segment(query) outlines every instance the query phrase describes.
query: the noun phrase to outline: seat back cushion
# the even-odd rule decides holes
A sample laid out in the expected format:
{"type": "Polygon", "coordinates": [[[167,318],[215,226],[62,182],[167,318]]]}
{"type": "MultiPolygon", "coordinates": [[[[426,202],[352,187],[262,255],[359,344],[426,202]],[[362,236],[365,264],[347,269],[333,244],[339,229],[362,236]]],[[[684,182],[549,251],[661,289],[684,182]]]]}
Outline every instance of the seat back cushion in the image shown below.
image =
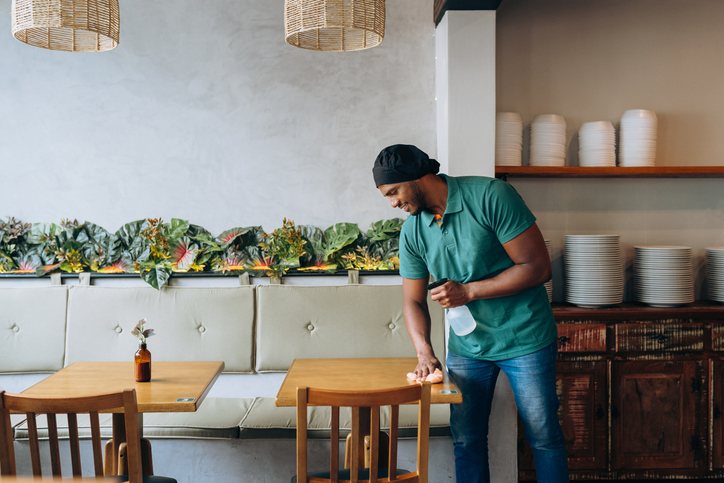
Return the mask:
{"type": "MultiPolygon", "coordinates": [[[[300,286],[265,285],[257,287],[257,350],[256,371],[261,372],[287,371],[295,358],[392,357],[414,357],[416,352],[406,329],[402,308],[402,285],[300,286]]],[[[442,308],[438,304],[428,300],[432,320],[431,335],[433,347],[437,356],[444,360],[444,320],[442,308]]]]}
{"type": "Polygon", "coordinates": [[[148,339],[148,348],[152,355],[152,360],[165,361],[214,361],[221,360],[225,362],[225,372],[250,373],[253,369],[254,287],[213,288],[163,287],[160,291],[149,287],[108,287],[74,286],[69,289],[68,306],[68,332],[65,365],[80,361],[131,361],[140,341],[130,333],[140,319],[147,318],[146,328],[153,328],[156,335],[148,339]]]}
{"type": "Polygon", "coordinates": [[[63,367],[65,344],[67,293],[67,287],[60,286],[50,287],[6,288],[0,289],[0,373],[35,372],[53,372],[63,367]]]}

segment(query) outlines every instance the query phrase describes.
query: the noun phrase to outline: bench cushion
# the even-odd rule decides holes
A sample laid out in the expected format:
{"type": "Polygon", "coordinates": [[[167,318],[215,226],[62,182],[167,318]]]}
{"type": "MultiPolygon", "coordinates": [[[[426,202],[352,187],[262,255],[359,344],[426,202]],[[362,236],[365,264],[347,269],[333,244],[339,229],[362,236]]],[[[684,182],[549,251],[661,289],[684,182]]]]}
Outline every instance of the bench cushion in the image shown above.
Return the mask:
{"type": "Polygon", "coordinates": [[[153,328],[157,335],[147,341],[153,360],[195,360],[200,361],[221,360],[225,361],[225,372],[250,373],[253,369],[254,288],[250,286],[221,288],[163,287],[160,291],[149,287],[109,287],[73,286],[69,288],[68,305],[68,332],[65,365],[80,361],[131,361],[138,347],[138,341],[130,332],[141,318],[147,318],[147,328],[153,328]]]}
{"type": "Polygon", "coordinates": [[[5,373],[34,372],[53,372],[63,368],[65,331],[66,327],[67,287],[55,286],[51,287],[11,288],[0,288],[0,363],[0,372],[5,373]]]}
{"type": "MultiPolygon", "coordinates": [[[[258,306],[256,371],[261,372],[287,371],[295,358],[388,357],[416,357],[416,352],[406,329],[402,309],[402,285],[300,286],[266,285],[257,287],[258,306]]],[[[444,318],[439,304],[428,302],[432,320],[431,337],[434,350],[440,359],[444,361],[444,318]]]]}
{"type": "MultiPolygon", "coordinates": [[[[90,439],[91,435],[89,416],[86,414],[78,414],[78,428],[79,438],[84,439],[90,439]]],[[[112,414],[107,413],[99,414],[99,420],[101,428],[101,434],[103,438],[110,438],[112,431],[112,414]]],[[[68,439],[69,435],[67,417],[60,413],[57,417],[58,438],[68,439]]],[[[41,440],[48,438],[48,428],[46,416],[41,414],[36,416],[36,421],[38,432],[38,436],[41,440]]],[[[28,440],[28,430],[27,421],[23,417],[23,422],[15,427],[14,434],[15,440],[28,440]]]]}
{"type": "MultiPolygon", "coordinates": [[[[143,415],[144,423],[143,427],[144,437],[169,439],[173,438],[188,439],[237,439],[239,435],[239,425],[253,403],[254,398],[206,398],[196,412],[164,413],[147,413],[143,415]]],[[[110,438],[112,434],[112,415],[104,413],[99,415],[102,438],[110,438]]],[[[87,415],[81,413],[78,417],[79,431],[79,437],[83,439],[90,439],[90,423],[87,415]]],[[[24,421],[16,426],[14,436],[16,440],[28,439],[27,424],[23,415],[16,422],[24,421]]],[[[39,415],[37,419],[39,438],[44,439],[48,437],[47,421],[45,415],[39,415]]],[[[68,438],[67,420],[65,415],[58,415],[58,433],[60,438],[68,438]]]]}
{"type": "Polygon", "coordinates": [[[254,398],[206,398],[196,412],[164,413],[150,413],[144,414],[144,437],[152,438],[235,439],[239,437],[239,426],[254,402],[254,398]]]}
{"type": "MultiPolygon", "coordinates": [[[[254,403],[241,424],[240,439],[296,438],[296,407],[276,407],[274,398],[262,397],[255,399],[254,403]]],[[[308,407],[308,437],[312,439],[326,439],[330,438],[331,416],[331,408],[326,406],[320,407],[308,407]]],[[[445,404],[435,404],[431,406],[430,427],[430,436],[450,436],[449,405],[445,404]]],[[[415,437],[417,433],[417,424],[418,410],[417,405],[402,405],[400,409],[399,432],[400,437],[415,437]]],[[[349,432],[351,424],[351,413],[349,408],[341,408],[340,413],[340,433],[343,438],[349,432]]],[[[380,425],[382,429],[389,429],[389,407],[383,407],[381,411],[380,425]]]]}

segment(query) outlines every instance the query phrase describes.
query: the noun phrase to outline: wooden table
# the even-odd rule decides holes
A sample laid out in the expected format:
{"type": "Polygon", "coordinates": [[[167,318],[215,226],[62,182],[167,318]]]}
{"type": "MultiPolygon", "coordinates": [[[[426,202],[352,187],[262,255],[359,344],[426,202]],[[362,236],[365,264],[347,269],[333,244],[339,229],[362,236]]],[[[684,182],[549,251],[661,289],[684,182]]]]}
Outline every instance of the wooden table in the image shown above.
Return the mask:
{"type": "MultiPolygon", "coordinates": [[[[281,407],[296,407],[296,387],[307,387],[337,390],[374,390],[394,388],[417,383],[407,379],[407,373],[413,372],[417,364],[417,357],[408,358],[381,358],[295,359],[292,364],[276,396],[275,405],[281,407]]],[[[462,403],[462,395],[456,386],[445,376],[444,382],[432,385],[431,404],[462,403]]],[[[360,412],[360,426],[369,429],[370,408],[360,412]]],[[[353,435],[359,442],[359,448],[364,448],[364,438],[370,433],[353,435]]],[[[360,467],[364,467],[365,457],[363,452],[358,455],[360,467]]]]}
{"type": "MultiPolygon", "coordinates": [[[[26,396],[49,398],[56,397],[60,398],[90,394],[121,391],[128,388],[136,388],[141,436],[143,436],[143,412],[195,412],[224,368],[224,362],[217,361],[179,362],[158,361],[152,363],[152,378],[150,382],[135,383],[133,362],[77,362],[64,368],[22,392],[26,396]]],[[[113,413],[113,436],[106,446],[105,461],[105,475],[118,474],[117,460],[119,445],[125,441],[125,421],[123,413],[113,413]]],[[[147,440],[142,440],[144,452],[144,474],[153,474],[150,444],[147,440]]]]}

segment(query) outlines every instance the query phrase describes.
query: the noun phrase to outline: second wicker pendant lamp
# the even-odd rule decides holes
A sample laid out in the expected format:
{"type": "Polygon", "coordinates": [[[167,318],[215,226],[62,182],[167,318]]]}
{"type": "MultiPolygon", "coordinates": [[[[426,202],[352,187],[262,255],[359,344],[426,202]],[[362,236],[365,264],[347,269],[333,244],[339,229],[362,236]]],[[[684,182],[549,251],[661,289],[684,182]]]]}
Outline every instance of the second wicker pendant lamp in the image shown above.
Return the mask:
{"type": "Polygon", "coordinates": [[[385,0],[285,0],[285,40],[291,45],[304,49],[322,51],[350,51],[367,49],[379,45],[384,37],[385,15],[385,0]]]}

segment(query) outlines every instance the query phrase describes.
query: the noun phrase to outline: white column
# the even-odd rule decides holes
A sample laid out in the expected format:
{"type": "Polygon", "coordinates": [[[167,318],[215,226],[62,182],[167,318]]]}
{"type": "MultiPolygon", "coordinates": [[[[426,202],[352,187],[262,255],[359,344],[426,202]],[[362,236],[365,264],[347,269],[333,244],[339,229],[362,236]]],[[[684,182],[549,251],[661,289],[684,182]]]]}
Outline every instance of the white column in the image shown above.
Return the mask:
{"type": "Polygon", "coordinates": [[[473,175],[494,176],[495,134],[495,33],[496,11],[447,11],[436,29],[436,80],[438,160],[441,164],[441,171],[453,175],[473,175]]]}
{"type": "MultiPolygon", "coordinates": [[[[437,158],[441,165],[441,171],[455,176],[470,175],[494,176],[495,152],[495,115],[496,111],[495,72],[495,11],[447,11],[436,30],[436,87],[437,113],[437,158]]],[[[489,442],[489,459],[492,483],[517,483],[517,422],[515,401],[507,379],[501,372],[497,385],[490,419],[489,442]]]]}

